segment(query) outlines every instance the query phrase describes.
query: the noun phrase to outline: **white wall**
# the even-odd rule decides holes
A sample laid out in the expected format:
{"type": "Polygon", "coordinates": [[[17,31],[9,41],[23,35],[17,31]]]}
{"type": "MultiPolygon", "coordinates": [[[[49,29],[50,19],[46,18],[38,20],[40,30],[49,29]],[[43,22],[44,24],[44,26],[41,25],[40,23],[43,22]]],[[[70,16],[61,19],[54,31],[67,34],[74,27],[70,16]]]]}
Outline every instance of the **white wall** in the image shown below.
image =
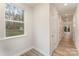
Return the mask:
{"type": "Polygon", "coordinates": [[[59,34],[60,34],[60,38],[61,40],[64,36],[64,22],[62,18],[62,15],[60,18],[60,23],[59,21],[60,25],[60,27],[59,27],[60,29],[59,34]]]}
{"type": "Polygon", "coordinates": [[[73,33],[75,45],[78,50],[79,48],[79,5],[78,3],[77,8],[74,15],[73,20],[73,28],[74,30],[73,29],[74,35],[73,33]]]}
{"type": "Polygon", "coordinates": [[[50,5],[50,52],[52,53],[54,50],[58,45],[61,39],[60,35],[61,35],[60,31],[61,19],[61,18],[58,14],[58,12],[56,8],[51,4],[50,5]]]}
{"type": "Polygon", "coordinates": [[[41,4],[43,3],[39,4],[33,9],[33,18],[34,16],[33,21],[33,29],[34,33],[33,31],[34,41],[34,45],[36,46],[33,46],[42,52],[46,55],[49,55],[50,46],[49,33],[49,5],[50,4],[46,3],[41,4]]]}
{"type": "Polygon", "coordinates": [[[60,34],[60,27],[61,17],[59,16],[57,11],[55,7],[50,4],[40,4],[36,6],[33,10],[33,18],[34,16],[33,21],[33,32],[34,30],[33,34],[34,44],[35,46],[34,47],[39,49],[37,50],[41,50],[42,53],[43,51],[45,55],[47,55],[51,54],[53,50],[57,47],[60,40],[61,40],[60,37],[59,32],[60,34]]]}
{"type": "Polygon", "coordinates": [[[28,50],[29,48],[34,47],[46,55],[49,55],[51,50],[55,50],[53,49],[56,48],[60,40],[59,37],[59,25],[60,27],[59,23],[60,17],[59,17],[57,12],[56,9],[55,10],[52,6],[51,8],[51,12],[50,10],[50,6],[49,5],[51,4],[47,3],[43,3],[39,4],[35,7],[34,7],[32,11],[31,7],[27,6],[24,4],[16,4],[17,6],[23,8],[25,11],[25,34],[27,34],[26,36],[14,38],[5,40],[3,40],[4,34],[5,34],[3,29],[5,28],[4,25],[5,24],[4,21],[4,4],[0,4],[0,23],[1,21],[0,26],[0,37],[1,35],[0,39],[1,37],[0,44],[0,55],[15,55],[20,52],[24,50],[28,50]],[[55,37],[51,39],[51,34],[52,32],[54,36],[55,37]],[[33,16],[33,20],[32,21],[32,16],[33,16]],[[49,23],[51,22],[52,24],[49,23]],[[32,34],[33,31],[33,36],[32,34]],[[52,16],[51,14],[52,12],[52,16]],[[33,15],[32,14],[33,12],[33,15]]]}
{"type": "Polygon", "coordinates": [[[27,6],[24,4],[16,4],[16,6],[24,9],[25,11],[24,10],[25,14],[24,16],[25,20],[25,32],[27,33],[24,33],[28,35],[26,35],[21,37],[13,38],[5,40],[4,39],[4,27],[5,29],[4,24],[4,17],[5,19],[4,14],[4,7],[5,5],[4,4],[0,4],[0,37],[1,35],[0,40],[1,38],[0,43],[0,55],[15,55],[23,51],[23,50],[27,50],[32,47],[33,44],[31,43],[33,42],[32,39],[32,25],[31,27],[32,23],[32,9],[28,6],[27,6]]]}

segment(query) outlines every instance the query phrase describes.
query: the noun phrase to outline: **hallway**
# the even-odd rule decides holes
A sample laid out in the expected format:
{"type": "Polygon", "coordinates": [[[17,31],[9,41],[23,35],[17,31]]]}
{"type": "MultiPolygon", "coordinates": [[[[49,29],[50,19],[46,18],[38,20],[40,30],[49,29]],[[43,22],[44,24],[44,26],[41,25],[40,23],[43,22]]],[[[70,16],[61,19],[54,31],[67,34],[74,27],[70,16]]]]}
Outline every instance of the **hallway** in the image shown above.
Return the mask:
{"type": "Polygon", "coordinates": [[[0,25],[1,23],[0,28],[0,56],[9,56],[13,55],[24,56],[52,56],[50,55],[55,56],[74,56],[79,55],[78,53],[79,53],[79,22],[79,4],[75,3],[74,4],[70,3],[40,3],[42,4],[38,3],[31,4],[19,3],[21,4],[16,3],[16,4],[3,3],[1,4],[0,5],[0,25]],[[70,38],[71,37],[73,38],[70,38]]]}
{"type": "Polygon", "coordinates": [[[78,53],[75,46],[73,41],[72,38],[63,38],[60,42],[57,48],[54,50],[53,55],[56,56],[78,56],[78,53]]]}
{"type": "MultiPolygon", "coordinates": [[[[56,7],[55,11],[53,10],[53,8],[51,8],[52,13],[51,13],[51,50],[53,53],[52,53],[53,56],[77,56],[78,55],[78,52],[77,49],[79,48],[77,46],[79,46],[78,44],[76,44],[78,41],[76,37],[77,37],[76,35],[78,35],[78,34],[76,34],[76,33],[79,33],[75,31],[78,31],[79,29],[77,29],[77,28],[79,28],[79,27],[76,28],[77,24],[76,24],[77,23],[75,18],[78,18],[76,17],[76,13],[75,12],[77,11],[77,4],[67,4],[65,5],[65,4],[53,4],[56,7]],[[57,16],[56,16],[56,13],[55,13],[57,11],[58,14],[57,14],[57,16]],[[74,29],[77,29],[77,30],[74,29]],[[59,16],[57,17],[57,16],[59,16]],[[57,19],[59,19],[57,20],[57,19]],[[54,26],[56,26],[54,27],[54,26]],[[55,17],[55,18],[54,18],[55,17]],[[59,17],[59,18],[58,18],[59,17]],[[55,23],[55,24],[54,24],[55,23]],[[58,24],[57,23],[58,23],[58,24]],[[57,25],[56,25],[57,24],[57,25]],[[76,32],[76,33],[75,33],[76,32]]],[[[77,15],[78,15],[78,14],[77,15]]],[[[79,22],[78,22],[79,23],[79,22]]],[[[79,39],[79,38],[78,39],[79,39]]]]}

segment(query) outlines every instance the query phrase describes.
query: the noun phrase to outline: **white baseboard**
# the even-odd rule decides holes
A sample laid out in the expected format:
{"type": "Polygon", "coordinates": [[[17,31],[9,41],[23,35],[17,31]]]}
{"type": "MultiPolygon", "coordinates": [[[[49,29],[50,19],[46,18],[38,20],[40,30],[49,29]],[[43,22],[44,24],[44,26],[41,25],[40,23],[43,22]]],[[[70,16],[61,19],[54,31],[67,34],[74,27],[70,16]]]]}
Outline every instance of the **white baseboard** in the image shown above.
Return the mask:
{"type": "Polygon", "coordinates": [[[24,50],[20,52],[13,56],[19,56],[23,54],[33,48],[34,47],[29,47],[31,48],[25,49],[24,50]]]}
{"type": "Polygon", "coordinates": [[[44,52],[40,49],[35,47],[33,47],[34,49],[41,53],[45,56],[50,56],[50,55],[44,52]]]}

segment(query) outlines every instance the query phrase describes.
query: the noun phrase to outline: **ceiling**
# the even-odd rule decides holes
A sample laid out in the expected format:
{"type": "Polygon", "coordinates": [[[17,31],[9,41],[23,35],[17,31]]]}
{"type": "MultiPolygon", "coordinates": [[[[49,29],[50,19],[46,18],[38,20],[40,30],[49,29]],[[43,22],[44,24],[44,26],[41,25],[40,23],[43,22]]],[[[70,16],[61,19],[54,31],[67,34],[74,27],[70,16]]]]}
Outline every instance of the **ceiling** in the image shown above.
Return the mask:
{"type": "Polygon", "coordinates": [[[40,3],[27,3],[24,5],[30,5],[28,6],[34,7],[38,5],[40,3]]]}
{"type": "Polygon", "coordinates": [[[61,16],[73,15],[76,9],[77,4],[73,3],[68,3],[66,7],[64,4],[65,3],[54,3],[53,5],[57,8],[58,12],[61,16]]]}
{"type": "MultiPolygon", "coordinates": [[[[65,6],[64,7],[64,3],[50,3],[53,5],[57,8],[59,15],[64,16],[66,16],[73,15],[76,9],[77,3],[66,3],[69,5],[65,6]]],[[[32,7],[34,7],[38,5],[40,3],[26,3],[32,7]]]]}

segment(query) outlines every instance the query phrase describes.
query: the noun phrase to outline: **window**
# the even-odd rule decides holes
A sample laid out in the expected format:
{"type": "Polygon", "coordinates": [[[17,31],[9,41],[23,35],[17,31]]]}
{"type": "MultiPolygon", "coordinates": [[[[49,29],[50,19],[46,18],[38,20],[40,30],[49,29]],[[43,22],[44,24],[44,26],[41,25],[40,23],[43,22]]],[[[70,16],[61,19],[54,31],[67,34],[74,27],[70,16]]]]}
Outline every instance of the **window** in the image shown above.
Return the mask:
{"type": "Polygon", "coordinates": [[[5,34],[6,32],[6,37],[16,36],[19,35],[23,35],[24,33],[24,10],[21,9],[12,4],[6,4],[5,11],[5,19],[6,29],[5,34]]]}

